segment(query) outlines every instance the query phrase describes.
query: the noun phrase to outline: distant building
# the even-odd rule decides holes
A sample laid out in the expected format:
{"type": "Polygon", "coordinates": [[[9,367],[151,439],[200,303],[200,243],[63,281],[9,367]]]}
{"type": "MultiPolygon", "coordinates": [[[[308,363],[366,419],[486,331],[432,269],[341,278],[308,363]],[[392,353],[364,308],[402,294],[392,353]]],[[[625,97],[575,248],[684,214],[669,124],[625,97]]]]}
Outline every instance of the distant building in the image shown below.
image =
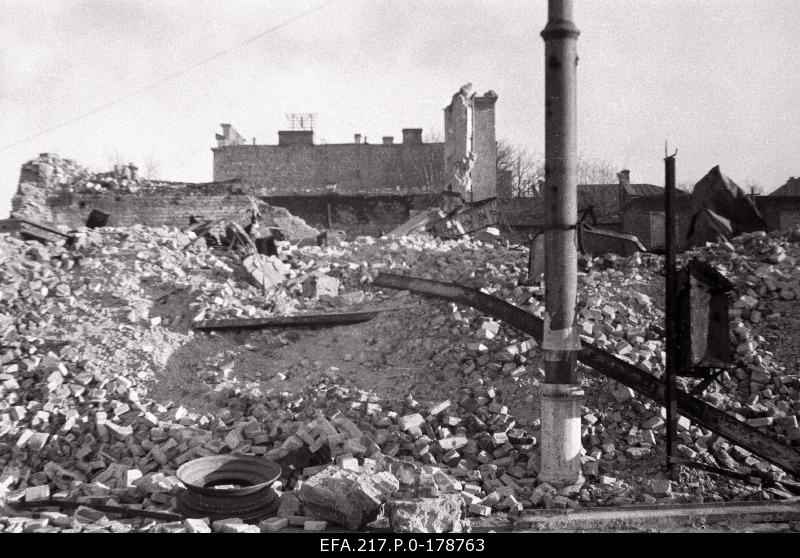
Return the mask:
{"type": "MultiPolygon", "coordinates": [[[[643,183],[630,183],[630,170],[624,170],[618,173],[618,182],[609,184],[581,184],[577,186],[578,209],[579,215],[590,208],[597,227],[635,234],[648,249],[657,250],[664,248],[664,187],[643,183]]],[[[505,200],[501,206],[503,219],[521,237],[544,226],[544,201],[541,195],[530,197],[518,197],[505,200]]],[[[593,237],[585,241],[585,249],[596,254],[610,252],[623,254],[630,249],[630,244],[611,238],[593,237]]],[[[689,225],[691,207],[691,197],[680,191],[677,201],[679,231],[684,231],[689,225]]]]}
{"type": "Polygon", "coordinates": [[[370,143],[360,134],[354,134],[353,143],[335,144],[316,144],[313,129],[278,130],[278,143],[273,145],[251,144],[229,124],[222,124],[222,134],[216,134],[217,146],[213,148],[213,179],[218,182],[238,180],[247,192],[271,204],[283,207],[318,227],[342,228],[354,234],[380,234],[407,219],[411,212],[431,207],[451,206],[459,197],[466,202],[475,202],[497,196],[496,145],[494,107],[498,95],[491,91],[481,97],[474,94],[469,83],[455,95],[444,112],[445,142],[423,142],[421,128],[403,128],[401,141],[395,142],[393,136],[383,136],[380,143],[370,143]]]}
{"type": "Polygon", "coordinates": [[[405,194],[441,192],[444,144],[440,142],[425,143],[422,139],[422,130],[418,128],[403,129],[402,142],[396,144],[391,136],[384,137],[381,143],[370,144],[359,134],[355,134],[353,143],[337,144],[314,144],[314,130],[283,130],[278,132],[278,143],[274,145],[248,145],[230,124],[223,124],[223,133],[216,135],[218,146],[212,149],[214,155],[213,174],[215,182],[239,178],[253,194],[262,196],[281,195],[321,195],[333,192],[344,195],[356,194],[399,193],[405,194]]]}
{"type": "Polygon", "coordinates": [[[402,142],[395,142],[393,136],[383,136],[380,143],[368,143],[366,137],[355,133],[353,143],[335,144],[315,144],[313,129],[284,130],[278,131],[278,143],[273,145],[251,144],[229,124],[222,124],[222,134],[216,134],[217,147],[212,148],[214,181],[240,180],[256,196],[324,195],[428,194],[446,191],[460,193],[465,202],[477,202],[497,195],[495,112],[496,94],[492,91],[477,97],[468,83],[454,95],[449,106],[444,109],[445,142],[423,142],[421,128],[406,128],[402,130],[402,142]]]}
{"type": "Polygon", "coordinates": [[[790,177],[784,185],[778,188],[769,194],[771,196],[800,196],[800,178],[790,177]]]}
{"type": "Polygon", "coordinates": [[[755,196],[753,200],[767,223],[768,230],[788,230],[800,225],[800,178],[791,177],[786,183],[766,196],[755,196]]]}

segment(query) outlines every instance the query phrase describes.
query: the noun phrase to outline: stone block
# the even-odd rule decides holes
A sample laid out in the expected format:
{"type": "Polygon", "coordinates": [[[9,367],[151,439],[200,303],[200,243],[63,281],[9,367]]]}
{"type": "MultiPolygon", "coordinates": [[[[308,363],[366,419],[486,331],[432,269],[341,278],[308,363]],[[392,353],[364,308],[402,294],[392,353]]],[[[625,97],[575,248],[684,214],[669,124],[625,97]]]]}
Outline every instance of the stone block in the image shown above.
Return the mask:
{"type": "Polygon", "coordinates": [[[394,499],[387,502],[386,509],[386,514],[389,518],[391,528],[393,532],[401,533],[405,532],[430,533],[461,532],[463,527],[461,519],[463,514],[464,502],[460,494],[441,494],[435,498],[394,499]]]}

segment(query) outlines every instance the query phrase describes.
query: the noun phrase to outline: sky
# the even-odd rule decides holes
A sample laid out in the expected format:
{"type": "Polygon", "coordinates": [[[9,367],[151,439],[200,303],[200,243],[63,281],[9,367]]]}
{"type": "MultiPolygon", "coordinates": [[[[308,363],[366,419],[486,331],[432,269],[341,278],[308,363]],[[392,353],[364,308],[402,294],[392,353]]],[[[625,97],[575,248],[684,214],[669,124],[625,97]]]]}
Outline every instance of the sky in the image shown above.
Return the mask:
{"type": "MultiPolygon", "coordinates": [[[[497,137],[539,153],[544,149],[544,44],[539,34],[547,21],[545,0],[0,0],[0,218],[7,216],[18,183],[20,166],[40,153],[55,153],[102,172],[120,159],[157,168],[160,179],[199,182],[212,180],[212,151],[221,123],[231,123],[246,139],[274,145],[278,130],[287,128],[286,113],[316,113],[316,140],[344,144],[358,132],[377,143],[384,134],[400,138],[402,127],[422,127],[425,135],[443,132],[443,108],[462,85],[471,81],[480,94],[492,88],[499,96],[496,108],[497,137]]],[[[663,184],[664,144],[677,149],[677,182],[696,182],[715,164],[739,184],[755,182],[769,192],[800,173],[800,5],[795,0],[575,0],[575,20],[582,33],[578,40],[578,150],[631,170],[631,181],[663,184]]]]}

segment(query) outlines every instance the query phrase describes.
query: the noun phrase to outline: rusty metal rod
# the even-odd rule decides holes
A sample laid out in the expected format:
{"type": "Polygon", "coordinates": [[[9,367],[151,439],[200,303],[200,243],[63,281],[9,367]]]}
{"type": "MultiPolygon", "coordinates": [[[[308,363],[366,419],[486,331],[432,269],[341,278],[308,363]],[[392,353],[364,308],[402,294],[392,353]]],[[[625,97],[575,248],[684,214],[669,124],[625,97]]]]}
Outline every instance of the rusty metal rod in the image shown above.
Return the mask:
{"type": "Polygon", "coordinates": [[[229,319],[205,320],[195,324],[194,328],[200,330],[246,329],[261,329],[271,327],[330,326],[351,324],[369,321],[382,312],[398,311],[410,308],[408,305],[404,307],[397,307],[367,310],[345,313],[308,314],[242,319],[237,318],[229,319]]]}
{"type": "MultiPolygon", "coordinates": [[[[800,475],[800,453],[710,405],[681,391],[677,391],[675,400],[678,411],[689,419],[736,444],[745,448],[767,461],[794,475],[800,475]]],[[[521,308],[478,290],[449,283],[391,274],[380,273],[373,282],[375,286],[405,290],[463,304],[477,309],[541,341],[543,330],[543,321],[521,308]]],[[[577,360],[589,367],[631,388],[659,404],[664,405],[666,401],[665,384],[661,381],[633,365],[617,358],[603,350],[582,341],[582,350],[577,353],[577,360]]]]}
{"type": "Polygon", "coordinates": [[[664,377],[666,385],[666,468],[672,472],[673,478],[676,473],[672,462],[677,456],[677,431],[676,384],[680,354],[678,335],[678,313],[677,290],[678,286],[676,264],[676,248],[675,235],[676,229],[674,203],[675,187],[675,155],[665,157],[665,311],[666,349],[666,369],[664,377]]]}

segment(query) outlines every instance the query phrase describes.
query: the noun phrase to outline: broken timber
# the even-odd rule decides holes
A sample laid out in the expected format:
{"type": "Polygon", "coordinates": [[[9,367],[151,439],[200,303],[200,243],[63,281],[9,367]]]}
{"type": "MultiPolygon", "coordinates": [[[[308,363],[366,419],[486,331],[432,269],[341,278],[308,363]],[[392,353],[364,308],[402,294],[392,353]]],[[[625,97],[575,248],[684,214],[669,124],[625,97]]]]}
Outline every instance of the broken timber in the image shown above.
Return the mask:
{"type": "Polygon", "coordinates": [[[14,232],[19,233],[22,237],[31,239],[46,243],[49,242],[57,242],[62,240],[71,241],[74,237],[59,230],[53,225],[27,219],[17,218],[9,218],[11,219],[0,220],[0,232],[14,232]]]}
{"type": "Polygon", "coordinates": [[[54,498],[46,500],[31,502],[20,502],[9,506],[15,509],[22,510],[57,507],[61,509],[68,508],[76,508],[81,506],[85,506],[98,511],[121,515],[123,518],[140,517],[162,520],[163,521],[182,521],[185,517],[174,513],[140,509],[131,507],[105,504],[86,502],[80,502],[54,498]]]}
{"type": "Polygon", "coordinates": [[[243,329],[259,329],[271,327],[286,327],[332,325],[342,325],[358,323],[369,321],[382,312],[402,310],[409,307],[396,307],[344,313],[307,314],[245,319],[230,319],[208,320],[198,322],[193,328],[200,330],[243,329]]]}
{"type": "MultiPolygon", "coordinates": [[[[678,411],[687,418],[759,456],[763,459],[795,475],[800,475],[800,453],[731,416],[679,390],[676,395],[678,411]]],[[[406,290],[471,306],[531,336],[541,343],[543,330],[543,321],[521,308],[478,290],[448,283],[398,275],[381,273],[373,281],[374,286],[406,290]]],[[[633,365],[619,359],[599,348],[582,341],[582,347],[577,357],[583,364],[629,387],[663,406],[666,401],[664,383],[633,365]]]]}

